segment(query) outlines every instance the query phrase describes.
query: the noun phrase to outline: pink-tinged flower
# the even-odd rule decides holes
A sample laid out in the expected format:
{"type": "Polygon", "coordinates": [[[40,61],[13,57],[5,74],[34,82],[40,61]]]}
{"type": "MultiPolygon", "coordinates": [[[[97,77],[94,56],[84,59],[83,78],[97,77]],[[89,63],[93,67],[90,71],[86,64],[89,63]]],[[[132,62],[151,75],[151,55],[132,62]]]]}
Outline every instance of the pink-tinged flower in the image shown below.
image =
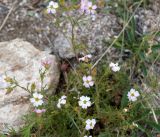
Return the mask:
{"type": "Polygon", "coordinates": [[[81,2],[80,9],[83,14],[86,10],[88,5],[88,0],[81,0],[81,2]]]}
{"type": "Polygon", "coordinates": [[[96,13],[97,6],[92,4],[93,3],[87,0],[81,0],[81,3],[80,10],[82,13],[91,14],[92,15],[96,13]]]}
{"type": "Polygon", "coordinates": [[[38,114],[45,113],[46,111],[46,109],[35,109],[34,112],[38,114]]]}
{"type": "Polygon", "coordinates": [[[92,76],[83,76],[83,85],[87,88],[89,88],[94,85],[94,81],[92,80],[92,76]]]}
{"type": "Polygon", "coordinates": [[[51,60],[49,59],[43,59],[41,62],[42,66],[43,66],[47,69],[49,69],[49,68],[51,65],[51,60]]]}
{"type": "Polygon", "coordinates": [[[92,15],[96,13],[97,6],[92,4],[92,2],[88,2],[87,8],[86,11],[87,14],[92,14],[92,15]]]}

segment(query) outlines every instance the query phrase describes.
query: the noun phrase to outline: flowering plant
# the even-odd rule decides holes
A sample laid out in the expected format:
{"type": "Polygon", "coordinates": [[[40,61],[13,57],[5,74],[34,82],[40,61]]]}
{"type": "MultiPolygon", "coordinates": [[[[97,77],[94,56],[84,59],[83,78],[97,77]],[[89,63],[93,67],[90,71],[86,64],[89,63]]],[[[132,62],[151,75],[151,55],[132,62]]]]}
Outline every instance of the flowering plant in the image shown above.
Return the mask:
{"type": "MultiPolygon", "coordinates": [[[[142,41],[140,48],[137,52],[133,44],[133,59],[129,57],[126,63],[123,59],[123,55],[119,55],[119,58],[102,59],[106,54],[101,55],[100,60],[95,61],[94,55],[92,55],[86,47],[84,51],[76,52],[77,43],[75,33],[74,35],[74,30],[81,17],[90,17],[94,22],[99,7],[100,7],[102,1],[100,0],[97,2],[89,0],[82,0],[74,5],[68,5],[62,0],[58,1],[49,1],[46,11],[49,16],[53,16],[55,22],[54,22],[57,27],[61,27],[61,19],[58,15],[63,16],[65,19],[70,21],[72,29],[72,34],[69,38],[75,52],[75,58],[76,62],[72,68],[67,69],[68,64],[62,67],[62,82],[61,80],[54,95],[47,95],[46,93],[49,89],[47,85],[42,85],[47,72],[50,67],[50,60],[42,60],[42,69],[39,70],[41,82],[37,84],[33,83],[26,87],[22,87],[15,79],[4,76],[0,77],[0,85],[7,90],[8,95],[14,88],[19,87],[30,93],[30,99],[33,109],[32,113],[26,116],[26,124],[20,132],[21,136],[27,137],[34,136],[40,137],[44,136],[69,137],[103,137],[118,136],[122,137],[126,136],[137,136],[142,135],[150,137],[154,134],[160,132],[160,128],[157,116],[160,112],[160,109],[154,109],[150,103],[151,96],[148,97],[140,83],[141,78],[136,81],[134,77],[137,77],[141,68],[137,68],[143,63],[144,59],[139,64],[134,66],[138,70],[132,69],[132,65],[137,63],[139,60],[135,57],[144,56],[144,54],[139,55],[142,49],[146,50],[144,39],[142,36],[142,41]],[[78,11],[78,17],[73,18],[69,13],[69,9],[78,11]],[[149,127],[147,131],[145,127],[149,127]]],[[[122,32],[119,34],[123,34],[123,37],[118,36],[107,50],[108,52],[112,45],[118,48],[121,44],[121,49],[120,53],[123,54],[123,49],[124,47],[132,44],[132,42],[125,42],[132,39],[131,34],[137,31],[134,30],[130,31],[122,32]],[[127,41],[124,36],[126,33],[127,34],[127,41]]],[[[126,29],[130,29],[131,26],[126,29]]]]}

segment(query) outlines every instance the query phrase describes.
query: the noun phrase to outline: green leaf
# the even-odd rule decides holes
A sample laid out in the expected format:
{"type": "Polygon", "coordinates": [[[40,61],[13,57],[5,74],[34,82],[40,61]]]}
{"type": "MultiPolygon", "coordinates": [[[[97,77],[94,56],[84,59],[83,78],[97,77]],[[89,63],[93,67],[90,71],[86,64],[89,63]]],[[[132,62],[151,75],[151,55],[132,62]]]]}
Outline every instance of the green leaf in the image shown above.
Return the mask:
{"type": "Polygon", "coordinates": [[[14,88],[12,87],[7,87],[6,90],[6,95],[11,93],[12,92],[14,88]]]}
{"type": "Polygon", "coordinates": [[[147,69],[144,64],[143,62],[141,65],[141,67],[142,71],[145,76],[147,76],[147,72],[148,74],[147,69]]]}
{"type": "Polygon", "coordinates": [[[145,121],[148,125],[160,132],[160,124],[156,124],[155,122],[145,121]]]}
{"type": "Polygon", "coordinates": [[[135,23],[135,19],[133,18],[132,17],[131,24],[131,35],[133,43],[135,40],[135,34],[136,29],[135,25],[136,27],[135,23]]]}
{"type": "Polygon", "coordinates": [[[114,45],[115,48],[120,49],[121,49],[122,45],[118,40],[114,45]]]}
{"type": "Polygon", "coordinates": [[[121,102],[121,108],[125,108],[128,104],[128,100],[127,93],[128,95],[128,90],[124,92],[121,102]]]}
{"type": "MultiPolygon", "coordinates": [[[[149,110],[146,109],[145,111],[145,109],[140,107],[139,110],[141,110],[143,109],[143,113],[142,113],[139,115],[137,115],[139,116],[134,119],[136,121],[142,121],[146,119],[150,114],[150,110],[148,109],[149,110]]],[[[142,106],[138,104],[136,104],[139,106],[142,106]]],[[[137,112],[138,110],[134,110],[137,112]]]]}
{"type": "Polygon", "coordinates": [[[31,130],[33,126],[35,123],[33,123],[29,125],[24,127],[21,132],[22,132],[22,136],[25,137],[30,137],[31,135],[31,130]]]}
{"type": "Polygon", "coordinates": [[[157,50],[160,50],[160,44],[156,44],[158,45],[153,45],[151,49],[152,49],[153,52],[157,52],[157,50]]]}
{"type": "Polygon", "coordinates": [[[160,109],[156,109],[158,110],[154,110],[156,115],[159,115],[160,117],[160,109]]]}
{"type": "Polygon", "coordinates": [[[146,56],[144,52],[140,52],[139,55],[140,59],[144,61],[146,60],[146,56]]]}

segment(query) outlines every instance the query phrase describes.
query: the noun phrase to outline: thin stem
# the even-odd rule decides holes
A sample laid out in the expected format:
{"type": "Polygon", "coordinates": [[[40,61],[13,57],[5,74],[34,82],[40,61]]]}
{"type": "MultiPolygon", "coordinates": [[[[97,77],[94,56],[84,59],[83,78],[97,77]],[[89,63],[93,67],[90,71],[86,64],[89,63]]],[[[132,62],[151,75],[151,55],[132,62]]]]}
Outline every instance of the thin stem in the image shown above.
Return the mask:
{"type": "Polygon", "coordinates": [[[28,93],[32,93],[26,88],[21,86],[17,83],[16,82],[16,86],[19,87],[24,90],[28,92],[28,93]]]}

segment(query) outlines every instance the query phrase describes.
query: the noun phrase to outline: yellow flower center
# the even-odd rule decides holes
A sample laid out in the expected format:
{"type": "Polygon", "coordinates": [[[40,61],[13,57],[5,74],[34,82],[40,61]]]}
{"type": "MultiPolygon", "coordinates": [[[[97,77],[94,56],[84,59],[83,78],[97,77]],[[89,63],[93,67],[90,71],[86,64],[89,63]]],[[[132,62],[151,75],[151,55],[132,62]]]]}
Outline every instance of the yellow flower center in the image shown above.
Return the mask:
{"type": "Polygon", "coordinates": [[[87,102],[88,101],[84,100],[83,103],[86,104],[87,102]]]}
{"type": "Polygon", "coordinates": [[[132,98],[134,95],[135,97],[134,93],[131,93],[132,98]]]}
{"type": "Polygon", "coordinates": [[[85,82],[89,84],[90,81],[86,80],[88,81],[85,82]]]}
{"type": "Polygon", "coordinates": [[[35,101],[38,102],[39,100],[39,98],[35,98],[35,101]]]}
{"type": "Polygon", "coordinates": [[[92,10],[92,7],[90,5],[89,10],[92,10]]]}
{"type": "Polygon", "coordinates": [[[52,6],[51,4],[50,9],[54,9],[53,4],[52,6]]]}

